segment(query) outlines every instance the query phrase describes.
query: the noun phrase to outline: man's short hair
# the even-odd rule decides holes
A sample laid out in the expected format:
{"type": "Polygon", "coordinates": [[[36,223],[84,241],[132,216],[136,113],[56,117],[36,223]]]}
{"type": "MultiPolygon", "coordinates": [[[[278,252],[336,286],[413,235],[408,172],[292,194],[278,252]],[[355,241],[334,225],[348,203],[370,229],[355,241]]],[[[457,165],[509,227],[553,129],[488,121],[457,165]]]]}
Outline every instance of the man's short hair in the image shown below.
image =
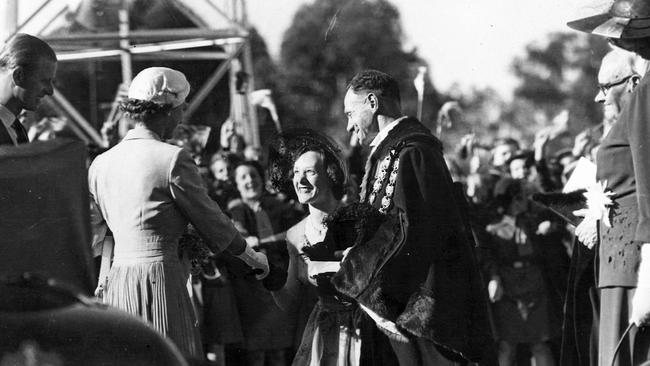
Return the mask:
{"type": "Polygon", "coordinates": [[[377,70],[365,70],[355,75],[349,83],[347,88],[355,92],[364,91],[378,95],[378,96],[393,100],[401,104],[401,98],[398,83],[392,76],[377,70]]]}
{"type": "Polygon", "coordinates": [[[28,70],[32,70],[38,65],[41,60],[57,61],[56,54],[49,45],[39,38],[23,33],[19,33],[14,36],[4,45],[0,51],[0,69],[13,69],[20,66],[28,70]]]}

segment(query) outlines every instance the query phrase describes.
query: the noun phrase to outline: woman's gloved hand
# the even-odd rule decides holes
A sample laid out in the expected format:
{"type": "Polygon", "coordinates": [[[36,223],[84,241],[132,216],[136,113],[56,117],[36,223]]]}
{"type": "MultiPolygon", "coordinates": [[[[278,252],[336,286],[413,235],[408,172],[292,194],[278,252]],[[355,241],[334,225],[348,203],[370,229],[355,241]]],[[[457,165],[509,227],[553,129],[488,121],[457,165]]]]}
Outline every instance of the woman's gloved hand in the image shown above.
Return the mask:
{"type": "Polygon", "coordinates": [[[636,324],[638,327],[650,324],[650,243],[646,243],[642,245],[641,252],[641,261],[638,272],[637,287],[632,302],[632,312],[630,322],[636,324]]]}
{"type": "Polygon", "coordinates": [[[580,242],[581,242],[590,249],[592,249],[598,241],[598,232],[597,230],[598,220],[595,216],[589,215],[589,209],[581,209],[573,212],[574,215],[580,217],[584,217],[581,223],[577,226],[575,230],[575,234],[580,242]]]}

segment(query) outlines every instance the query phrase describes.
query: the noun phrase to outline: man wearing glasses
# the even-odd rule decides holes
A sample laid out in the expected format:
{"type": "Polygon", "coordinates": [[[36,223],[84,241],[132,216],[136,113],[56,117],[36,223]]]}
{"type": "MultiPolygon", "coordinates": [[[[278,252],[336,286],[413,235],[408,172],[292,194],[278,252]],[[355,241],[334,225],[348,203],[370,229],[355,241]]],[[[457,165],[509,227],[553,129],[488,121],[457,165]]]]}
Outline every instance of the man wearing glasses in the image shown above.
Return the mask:
{"type": "Polygon", "coordinates": [[[604,138],[612,126],[618,119],[618,117],[623,107],[628,101],[631,94],[640,81],[643,70],[637,71],[639,60],[634,54],[618,49],[611,51],[603,58],[598,75],[598,86],[599,90],[595,97],[595,102],[603,104],[604,119],[605,123],[603,133],[604,138]]]}
{"type": "MultiPolygon", "coordinates": [[[[639,73],[643,78],[622,71],[610,80],[600,80],[605,90],[600,92],[606,105],[612,105],[618,94],[619,116],[601,143],[597,155],[597,179],[603,186],[609,197],[594,206],[575,230],[581,242],[590,245],[597,243],[598,273],[597,285],[600,291],[600,313],[598,337],[598,356],[600,365],[641,365],[650,360],[650,276],[650,158],[650,123],[650,79],[645,71],[639,73]],[[598,227],[598,235],[594,235],[594,226],[598,227]]],[[[608,11],[570,22],[568,26],[576,30],[604,37],[614,46],[633,53],[646,60],[650,59],[650,0],[615,0],[608,11]]],[[[595,196],[605,197],[602,191],[595,196]]]]}

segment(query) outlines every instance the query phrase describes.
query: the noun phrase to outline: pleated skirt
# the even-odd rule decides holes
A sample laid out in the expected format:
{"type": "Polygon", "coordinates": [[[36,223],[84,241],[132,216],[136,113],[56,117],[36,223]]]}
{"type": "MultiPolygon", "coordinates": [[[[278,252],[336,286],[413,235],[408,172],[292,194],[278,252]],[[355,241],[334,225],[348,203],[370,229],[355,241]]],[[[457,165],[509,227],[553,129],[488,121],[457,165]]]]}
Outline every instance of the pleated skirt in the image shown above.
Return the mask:
{"type": "Polygon", "coordinates": [[[146,261],[139,263],[132,261],[125,263],[115,263],[111,269],[104,297],[104,302],[141,318],[159,332],[170,339],[184,355],[193,358],[203,358],[198,321],[187,290],[188,273],[178,260],[165,258],[158,261],[146,261]]]}

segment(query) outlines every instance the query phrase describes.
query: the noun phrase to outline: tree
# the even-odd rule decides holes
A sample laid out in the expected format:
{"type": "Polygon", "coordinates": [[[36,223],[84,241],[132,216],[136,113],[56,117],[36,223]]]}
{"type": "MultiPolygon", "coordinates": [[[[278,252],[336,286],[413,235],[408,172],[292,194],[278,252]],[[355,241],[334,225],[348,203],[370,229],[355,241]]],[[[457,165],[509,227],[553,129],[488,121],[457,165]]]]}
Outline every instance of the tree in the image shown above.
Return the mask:
{"type": "MultiPolygon", "coordinates": [[[[546,41],[532,43],[527,46],[523,57],[515,59],[512,66],[513,72],[519,79],[519,85],[515,91],[515,96],[522,105],[528,103],[531,110],[542,113],[549,119],[563,109],[567,109],[571,118],[569,128],[575,132],[602,122],[602,111],[594,102],[594,97],[597,91],[597,74],[601,59],[610,49],[604,39],[574,32],[570,33],[552,33],[548,35],[546,41]]],[[[512,110],[513,117],[526,118],[520,111],[512,110]]],[[[534,116],[528,115],[528,121],[534,121],[534,116]]],[[[529,126],[533,129],[541,126],[529,126]]]]}
{"type": "MultiPolygon", "coordinates": [[[[355,73],[367,68],[377,69],[393,75],[400,84],[404,111],[412,115],[416,114],[417,96],[412,82],[417,72],[417,67],[424,64],[415,51],[403,51],[402,42],[403,37],[398,10],[386,0],[365,1],[347,0],[319,0],[301,7],[296,14],[292,24],[285,34],[281,49],[281,62],[284,73],[283,84],[284,93],[281,103],[281,114],[287,125],[314,128],[325,131],[344,142],[346,136],[344,129],[343,100],[346,84],[355,73]]],[[[431,120],[437,105],[437,95],[429,82],[424,89],[428,90],[423,120],[431,120]]]]}
{"type": "Polygon", "coordinates": [[[482,142],[488,144],[498,137],[513,137],[521,141],[525,146],[532,142],[535,132],[552,124],[553,117],[563,110],[569,110],[569,132],[552,141],[548,150],[553,151],[573,143],[572,137],[579,131],[602,122],[602,109],[593,101],[597,90],[597,74],[601,59],[609,49],[606,42],[599,38],[573,32],[571,33],[552,33],[547,35],[544,40],[532,42],[525,47],[523,56],[514,59],[512,63],[512,71],[519,81],[512,101],[505,101],[500,95],[490,88],[462,91],[458,88],[451,88],[445,97],[458,101],[463,109],[463,118],[445,132],[442,138],[448,149],[453,147],[465,133],[474,132],[482,142]]]}

